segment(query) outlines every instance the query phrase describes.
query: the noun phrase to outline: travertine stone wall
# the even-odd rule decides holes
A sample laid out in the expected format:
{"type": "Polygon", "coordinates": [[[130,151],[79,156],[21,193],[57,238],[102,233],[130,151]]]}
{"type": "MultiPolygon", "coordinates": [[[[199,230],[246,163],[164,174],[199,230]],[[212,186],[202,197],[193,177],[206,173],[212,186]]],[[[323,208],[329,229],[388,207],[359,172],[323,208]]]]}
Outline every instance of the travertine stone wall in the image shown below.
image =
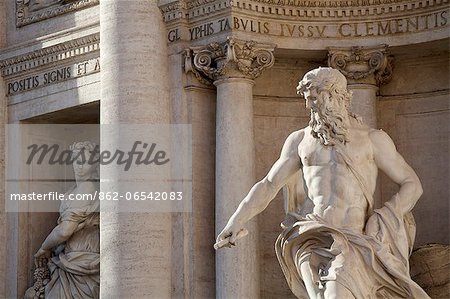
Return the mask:
{"type": "Polygon", "coordinates": [[[216,91],[212,86],[206,86],[200,83],[192,76],[185,76],[184,70],[180,67],[183,63],[184,57],[181,52],[189,46],[181,44],[169,50],[169,69],[171,85],[179,87],[171,89],[170,95],[172,106],[172,119],[173,123],[192,124],[192,213],[176,213],[174,225],[172,253],[173,261],[172,267],[173,277],[172,285],[173,289],[172,298],[215,298],[215,292],[215,263],[215,253],[212,245],[215,239],[214,215],[215,129],[216,91]]]}
{"type": "MultiPolygon", "coordinates": [[[[4,146],[5,142],[4,129],[4,125],[6,122],[6,99],[5,84],[3,79],[0,75],[0,240],[6,240],[6,214],[4,210],[5,205],[4,200],[5,184],[4,182],[5,178],[4,174],[5,162],[4,156],[5,152],[4,146]]],[[[6,281],[6,261],[7,257],[6,250],[6,242],[1,242],[0,247],[0,298],[5,297],[6,281]]],[[[6,46],[6,8],[6,1],[0,1],[0,49],[6,46]]]]}
{"type": "MultiPolygon", "coordinates": [[[[449,100],[449,65],[448,48],[442,46],[442,42],[432,44],[425,48],[419,45],[415,47],[411,46],[409,51],[397,54],[394,75],[390,83],[381,87],[378,103],[379,126],[391,135],[399,151],[418,174],[423,186],[424,192],[413,211],[417,225],[416,247],[429,243],[449,244],[449,191],[448,184],[450,180],[449,173],[449,138],[450,134],[449,121],[450,117],[449,100]]],[[[383,200],[388,200],[397,188],[383,175],[381,181],[383,193],[383,200]]]]}
{"type": "MultiPolygon", "coordinates": [[[[99,20],[98,5],[45,19],[41,21],[23,26],[16,26],[16,1],[1,1],[0,14],[0,60],[2,60],[3,74],[0,91],[0,100],[6,111],[0,114],[3,123],[18,123],[37,116],[92,102],[100,99],[99,84],[100,79],[99,66],[94,70],[94,64],[99,55],[98,44],[95,43],[99,20]],[[30,78],[39,76],[40,86],[10,93],[9,84],[30,78]],[[62,69],[71,66],[71,77],[46,85],[44,81],[44,74],[62,69]],[[82,69],[78,70],[78,64],[83,64],[90,60],[90,73],[84,74],[82,69]]],[[[0,231],[0,238],[5,239],[6,253],[0,247],[0,255],[3,259],[0,263],[0,275],[5,275],[1,285],[6,287],[0,291],[0,297],[4,295],[8,298],[20,298],[32,282],[33,256],[48,233],[55,224],[57,215],[46,214],[8,213],[5,221],[0,215],[2,233],[7,234],[3,237],[0,231]],[[5,269],[1,270],[3,262],[5,269]]],[[[0,203],[3,210],[4,204],[0,203]]],[[[1,134],[5,131],[1,128],[1,134]]]]}
{"type": "Polygon", "coordinates": [[[192,162],[193,168],[193,199],[191,219],[191,230],[189,238],[189,242],[191,242],[190,250],[191,268],[186,270],[190,271],[192,276],[187,277],[190,287],[190,298],[215,298],[216,290],[215,284],[216,280],[215,274],[215,253],[212,245],[215,239],[214,213],[215,157],[215,130],[216,96],[215,90],[191,85],[186,91],[187,97],[191,107],[191,113],[193,140],[193,158],[192,162]]]}
{"type": "MultiPolygon", "coordinates": [[[[255,148],[256,180],[262,179],[279,156],[283,143],[289,134],[308,125],[310,117],[309,111],[305,107],[304,100],[296,94],[296,87],[300,78],[308,71],[320,65],[297,59],[284,60],[276,58],[276,64],[255,81],[254,94],[254,114],[255,148]]],[[[262,214],[258,216],[260,256],[260,272],[261,298],[295,298],[288,287],[276,257],[274,247],[275,241],[281,231],[280,223],[284,220],[284,215],[282,191],[277,196],[262,214]]]]}
{"type": "MultiPolygon", "coordinates": [[[[77,76],[76,63],[81,63],[91,59],[91,65],[99,54],[98,48],[84,49],[79,49],[68,52],[61,51],[61,45],[67,49],[71,48],[66,44],[76,40],[80,44],[85,42],[86,38],[92,40],[99,29],[99,7],[96,5],[51,17],[45,18],[41,21],[21,26],[16,26],[16,1],[4,1],[6,17],[4,30],[8,33],[5,42],[6,48],[1,50],[0,60],[9,60],[17,58],[24,62],[31,61],[31,65],[36,64],[25,72],[19,72],[12,74],[18,80],[39,74],[42,78],[45,71],[52,71],[69,66],[73,61],[71,79],[45,86],[8,95],[8,116],[10,122],[21,120],[98,100],[100,96],[99,79],[100,81],[99,69],[84,76],[77,76]],[[42,57],[41,61],[23,58],[27,56],[32,56],[43,50],[47,51],[42,57]],[[60,58],[56,55],[60,53],[60,58]]],[[[12,77],[6,77],[7,83],[12,81],[12,77]]],[[[85,3],[93,2],[97,0],[86,0],[85,3]]],[[[53,10],[60,9],[56,5],[53,10]]]]}
{"type": "Polygon", "coordinates": [[[81,32],[87,29],[98,26],[99,20],[98,5],[44,19],[38,22],[19,27],[16,26],[16,1],[2,1],[6,3],[7,25],[6,29],[8,33],[7,41],[10,46],[24,43],[26,44],[33,40],[38,39],[44,45],[52,42],[52,40],[65,32],[81,32]]]}

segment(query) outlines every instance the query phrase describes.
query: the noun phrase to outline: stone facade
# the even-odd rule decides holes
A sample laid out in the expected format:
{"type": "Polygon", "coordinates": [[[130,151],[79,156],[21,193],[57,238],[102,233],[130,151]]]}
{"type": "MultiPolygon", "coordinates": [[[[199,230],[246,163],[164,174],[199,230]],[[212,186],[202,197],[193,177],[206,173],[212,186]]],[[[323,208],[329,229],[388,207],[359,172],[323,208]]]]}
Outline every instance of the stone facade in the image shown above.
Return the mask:
{"type": "MultiPolygon", "coordinates": [[[[229,297],[266,298],[293,298],[284,279],[273,249],[284,215],[281,193],[249,228],[250,236],[237,248],[214,253],[214,238],[253,183],[264,176],[278,156],[281,145],[290,132],[308,124],[309,113],[295,91],[298,80],[310,69],[328,65],[338,68],[346,75],[354,95],[353,109],[369,123],[386,131],[396,143],[399,151],[416,171],[422,182],[424,193],[413,211],[417,223],[416,248],[430,243],[449,244],[449,61],[449,0],[329,0],[325,1],[287,0],[206,0],[110,1],[106,0],[34,1],[0,1],[0,139],[0,180],[4,181],[4,125],[18,123],[167,123],[192,124],[193,206],[192,213],[142,214],[133,215],[107,214],[101,216],[101,238],[108,241],[101,244],[101,298],[143,298],[225,298],[229,297]]],[[[0,298],[21,298],[28,287],[32,285],[33,255],[56,222],[56,215],[35,213],[5,213],[0,211],[0,248],[0,298]]],[[[394,195],[396,187],[381,173],[376,197],[379,205],[394,195]]],[[[4,185],[0,184],[0,205],[4,206],[4,185]]]]}

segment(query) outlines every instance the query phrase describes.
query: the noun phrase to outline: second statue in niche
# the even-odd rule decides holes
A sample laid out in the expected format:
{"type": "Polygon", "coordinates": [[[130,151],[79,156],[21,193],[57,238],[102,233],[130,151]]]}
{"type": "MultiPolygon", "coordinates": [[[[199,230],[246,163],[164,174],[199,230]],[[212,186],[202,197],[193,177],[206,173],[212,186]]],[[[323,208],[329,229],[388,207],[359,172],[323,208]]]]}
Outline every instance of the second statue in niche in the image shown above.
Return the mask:
{"type": "Polygon", "coordinates": [[[411,211],[422,193],[422,187],[416,174],[397,151],[390,137],[382,131],[369,128],[355,115],[349,111],[351,94],[347,89],[347,79],[337,70],[330,68],[318,68],[307,73],[299,83],[297,91],[304,96],[307,108],[311,110],[311,119],[308,127],[292,133],[285,142],[280,156],[267,175],[250,190],[217,238],[216,248],[234,246],[236,241],[246,235],[245,223],[264,210],[282,187],[287,189],[287,218],[282,224],[284,230],[275,243],[277,256],[289,286],[297,298],[428,298],[427,294],[409,277],[409,255],[414,242],[415,226],[411,211]],[[379,168],[400,186],[399,191],[379,209],[374,209],[374,193],[379,168]]]}
{"type": "Polygon", "coordinates": [[[73,162],[76,184],[65,195],[66,200],[61,201],[60,214],[57,225],[47,237],[35,255],[36,270],[35,275],[35,285],[27,290],[25,299],[37,298],[58,299],[84,298],[93,299],[99,298],[100,273],[100,245],[99,216],[99,200],[70,200],[69,196],[78,194],[87,195],[94,195],[99,189],[99,182],[98,163],[88,163],[88,161],[99,161],[96,157],[89,159],[94,152],[95,144],[88,142],[78,142],[71,146],[72,155],[77,158],[73,162]]]}

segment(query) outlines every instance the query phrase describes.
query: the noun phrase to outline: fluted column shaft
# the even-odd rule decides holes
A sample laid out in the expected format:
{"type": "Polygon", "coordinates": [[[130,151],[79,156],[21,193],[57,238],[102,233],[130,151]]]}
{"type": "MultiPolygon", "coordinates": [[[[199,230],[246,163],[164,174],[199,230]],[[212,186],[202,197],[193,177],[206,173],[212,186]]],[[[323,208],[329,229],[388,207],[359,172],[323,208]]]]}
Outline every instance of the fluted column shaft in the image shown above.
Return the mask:
{"type": "MultiPolygon", "coordinates": [[[[101,62],[101,124],[134,124],[169,123],[170,119],[167,59],[167,51],[161,15],[156,1],[141,0],[125,1],[100,0],[101,62]]],[[[108,211],[102,211],[100,216],[101,248],[101,257],[100,294],[101,298],[171,298],[171,241],[171,214],[151,213],[131,213],[108,211]]],[[[101,148],[120,146],[121,134],[119,130],[115,136],[102,134],[105,127],[101,127],[101,148]]],[[[107,173],[109,178],[118,178],[119,174],[107,166],[102,166],[101,172],[102,176],[107,173]]],[[[122,190],[111,190],[102,183],[100,191],[109,192],[122,190]]]]}

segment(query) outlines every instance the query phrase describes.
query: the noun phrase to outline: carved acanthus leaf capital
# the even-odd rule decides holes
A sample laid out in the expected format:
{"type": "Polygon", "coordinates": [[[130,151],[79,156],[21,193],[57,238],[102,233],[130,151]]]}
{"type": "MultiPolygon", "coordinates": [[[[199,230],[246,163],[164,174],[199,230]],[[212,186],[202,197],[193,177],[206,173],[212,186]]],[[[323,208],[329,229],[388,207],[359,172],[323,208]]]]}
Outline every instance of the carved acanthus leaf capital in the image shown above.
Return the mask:
{"type": "Polygon", "coordinates": [[[387,83],[390,79],[392,75],[393,65],[393,57],[388,55],[387,46],[383,45],[384,46],[373,48],[354,47],[348,48],[330,48],[328,56],[328,65],[338,70],[346,76],[350,83],[362,82],[375,84],[379,85],[387,83]]]}
{"type": "Polygon", "coordinates": [[[187,48],[185,55],[185,72],[191,72],[202,82],[206,84],[211,84],[215,81],[222,78],[231,77],[255,79],[262,74],[263,70],[271,67],[274,63],[274,57],[273,52],[275,45],[259,44],[253,41],[244,41],[233,38],[227,38],[227,41],[222,43],[212,43],[204,47],[187,48]]]}

